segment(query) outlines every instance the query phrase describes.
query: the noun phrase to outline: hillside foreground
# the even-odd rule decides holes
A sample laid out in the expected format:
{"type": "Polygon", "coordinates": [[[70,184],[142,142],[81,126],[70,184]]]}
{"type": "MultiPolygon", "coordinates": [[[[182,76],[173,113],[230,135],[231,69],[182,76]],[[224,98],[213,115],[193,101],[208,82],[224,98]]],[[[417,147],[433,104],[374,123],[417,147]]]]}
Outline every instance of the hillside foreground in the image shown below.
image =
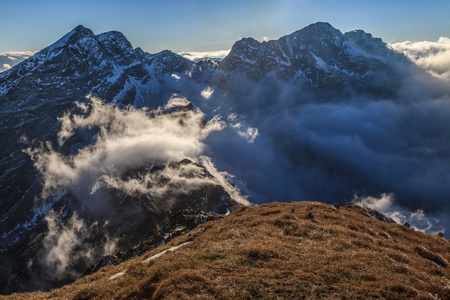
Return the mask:
{"type": "Polygon", "coordinates": [[[315,299],[450,299],[450,241],[440,236],[432,236],[402,225],[378,220],[381,216],[375,211],[357,206],[340,207],[316,202],[293,202],[289,203],[274,203],[250,207],[242,207],[225,218],[205,223],[195,229],[120,265],[108,265],[92,275],[82,277],[73,283],[53,291],[16,294],[5,297],[5,299],[158,299],[162,298],[181,299],[244,299],[248,298],[315,299]]]}

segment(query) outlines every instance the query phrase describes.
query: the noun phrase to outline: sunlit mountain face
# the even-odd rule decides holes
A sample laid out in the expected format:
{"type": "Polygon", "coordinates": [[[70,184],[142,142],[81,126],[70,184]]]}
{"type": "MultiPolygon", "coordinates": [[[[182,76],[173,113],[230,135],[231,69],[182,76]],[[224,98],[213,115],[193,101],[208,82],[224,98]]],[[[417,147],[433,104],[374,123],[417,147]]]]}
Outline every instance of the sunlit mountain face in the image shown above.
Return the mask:
{"type": "Polygon", "coordinates": [[[441,39],[435,44],[400,43],[391,46],[361,30],[344,33],[327,23],[318,22],[278,39],[262,41],[247,37],[237,41],[229,51],[204,53],[175,53],[168,50],[151,54],[133,46],[122,33],[115,31],[97,34],[82,26],[78,26],[54,43],[0,74],[0,127],[2,139],[0,167],[1,230],[0,261],[2,293],[59,286],[78,277],[89,267],[100,262],[102,257],[128,250],[147,238],[177,211],[189,209],[194,220],[197,212],[225,215],[235,207],[273,202],[310,201],[352,203],[380,210],[397,223],[405,223],[431,234],[450,230],[449,184],[450,174],[450,111],[447,40],[441,39]]]}

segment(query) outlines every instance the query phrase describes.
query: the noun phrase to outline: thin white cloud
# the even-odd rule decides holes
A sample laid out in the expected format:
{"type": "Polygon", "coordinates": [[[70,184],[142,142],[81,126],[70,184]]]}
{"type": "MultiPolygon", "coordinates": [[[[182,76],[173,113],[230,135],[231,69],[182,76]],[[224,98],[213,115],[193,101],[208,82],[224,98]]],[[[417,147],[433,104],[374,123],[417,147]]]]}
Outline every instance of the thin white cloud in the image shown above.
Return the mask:
{"type": "Polygon", "coordinates": [[[11,68],[11,65],[7,64],[3,64],[3,70],[7,70],[11,68]]]}
{"type": "MultiPolygon", "coordinates": [[[[235,123],[230,125],[232,126],[236,131],[238,135],[246,139],[249,143],[253,143],[256,138],[259,134],[259,132],[257,128],[251,127],[246,126],[248,125],[243,125],[242,123],[238,122],[235,123]]],[[[228,118],[230,119],[231,114],[228,118]]]]}
{"type": "Polygon", "coordinates": [[[169,110],[175,107],[184,106],[190,105],[189,104],[190,102],[186,99],[182,97],[173,96],[164,107],[165,110],[169,110]]]}
{"type": "MultiPolygon", "coordinates": [[[[38,261],[41,267],[43,266],[47,277],[58,279],[71,278],[76,278],[79,274],[74,271],[74,267],[82,260],[90,264],[94,258],[95,249],[84,241],[99,225],[95,221],[92,225],[88,226],[84,220],[75,213],[67,220],[63,221],[62,214],[52,210],[44,216],[47,223],[48,232],[43,242],[44,249],[38,261]]],[[[117,240],[106,237],[105,241],[101,244],[101,251],[102,255],[110,255],[115,252],[116,248],[117,240]]]]}
{"type": "Polygon", "coordinates": [[[244,205],[252,205],[247,199],[249,198],[241,194],[239,190],[233,185],[229,182],[232,182],[233,176],[227,172],[219,172],[215,167],[210,157],[204,156],[200,156],[199,159],[200,164],[205,167],[208,172],[214,176],[215,180],[217,180],[218,184],[222,186],[230,195],[234,200],[244,205]]]}
{"type": "Polygon", "coordinates": [[[14,51],[10,52],[0,53],[0,56],[9,56],[13,57],[18,58],[18,57],[27,58],[38,52],[36,51],[14,51]]]}
{"type": "MultiPolygon", "coordinates": [[[[41,259],[41,263],[46,266],[49,271],[56,279],[61,279],[68,276],[67,272],[78,259],[83,259],[92,260],[92,251],[85,249],[82,251],[77,251],[82,244],[82,240],[79,236],[84,236],[88,234],[88,230],[84,222],[75,213],[66,225],[59,224],[59,217],[53,212],[47,214],[45,218],[48,225],[49,231],[44,241],[45,253],[41,259]]],[[[76,274],[72,274],[74,277],[76,274]]]]}
{"type": "Polygon", "coordinates": [[[201,52],[183,52],[177,53],[180,55],[192,61],[196,61],[204,59],[210,59],[221,60],[225,58],[229,53],[232,50],[230,49],[226,50],[209,51],[201,52]]]}

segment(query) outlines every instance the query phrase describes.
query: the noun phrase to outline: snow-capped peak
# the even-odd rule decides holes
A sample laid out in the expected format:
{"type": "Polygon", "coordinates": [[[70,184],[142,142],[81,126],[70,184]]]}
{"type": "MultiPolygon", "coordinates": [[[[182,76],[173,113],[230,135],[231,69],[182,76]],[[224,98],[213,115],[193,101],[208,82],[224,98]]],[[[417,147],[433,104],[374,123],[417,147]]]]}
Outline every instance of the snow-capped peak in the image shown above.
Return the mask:
{"type": "Polygon", "coordinates": [[[95,36],[93,32],[89,29],[81,25],[78,25],[72,30],[57,41],[48,47],[42,50],[51,51],[55,49],[60,48],[67,44],[73,44],[77,42],[80,39],[84,37],[93,37],[95,36]]]}

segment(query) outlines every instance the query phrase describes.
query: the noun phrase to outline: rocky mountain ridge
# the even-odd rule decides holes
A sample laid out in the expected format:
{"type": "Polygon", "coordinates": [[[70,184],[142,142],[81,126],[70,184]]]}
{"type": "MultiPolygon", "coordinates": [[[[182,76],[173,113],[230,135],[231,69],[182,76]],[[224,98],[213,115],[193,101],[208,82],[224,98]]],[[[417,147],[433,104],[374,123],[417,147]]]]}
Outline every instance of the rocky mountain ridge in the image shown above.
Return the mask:
{"type": "Polygon", "coordinates": [[[220,66],[221,69],[232,74],[245,73],[248,77],[259,80],[269,76],[285,80],[294,80],[307,86],[325,89],[340,89],[349,88],[370,90],[381,93],[382,87],[374,85],[373,79],[377,76],[390,74],[394,79],[402,76],[389,66],[389,62],[396,61],[396,62],[407,61],[403,55],[394,51],[380,39],[373,36],[361,30],[357,30],[343,34],[328,23],[318,22],[277,40],[259,42],[251,38],[245,38],[235,43],[230,53],[223,61],[220,66]]]}
{"type": "MultiPolygon", "coordinates": [[[[90,30],[80,25],[53,44],[11,69],[1,74],[0,79],[0,92],[5,99],[2,103],[3,107],[16,102],[7,100],[11,95],[24,99],[28,99],[26,107],[30,106],[30,98],[43,101],[48,98],[54,101],[60,98],[69,98],[84,97],[87,93],[92,93],[101,98],[110,101],[114,99],[125,104],[132,104],[138,107],[158,96],[162,87],[160,82],[165,74],[170,71],[169,76],[173,73],[183,73],[191,67],[192,63],[170,51],[166,51],[153,55],[144,52],[139,48],[134,49],[128,40],[119,32],[113,31],[96,35],[90,30]]],[[[22,107],[15,105],[16,109],[22,107]]]]}

